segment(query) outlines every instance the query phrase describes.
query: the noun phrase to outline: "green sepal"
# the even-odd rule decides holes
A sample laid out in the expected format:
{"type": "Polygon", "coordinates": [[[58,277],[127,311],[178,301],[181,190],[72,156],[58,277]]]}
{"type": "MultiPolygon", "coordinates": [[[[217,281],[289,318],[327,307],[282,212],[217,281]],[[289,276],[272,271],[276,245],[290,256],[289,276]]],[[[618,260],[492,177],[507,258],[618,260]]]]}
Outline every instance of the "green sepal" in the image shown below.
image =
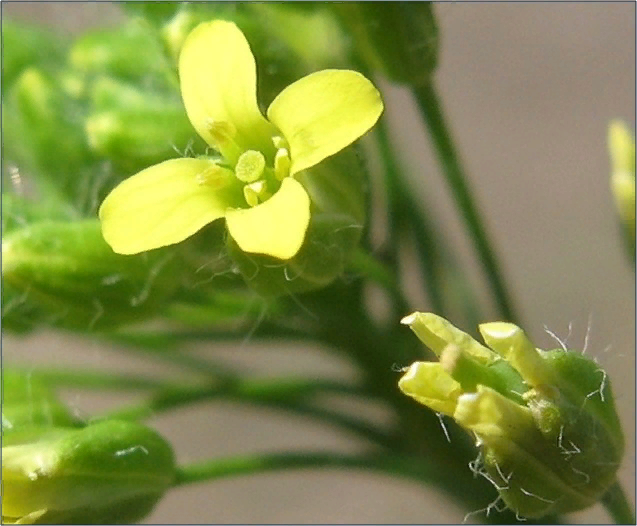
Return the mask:
{"type": "Polygon", "coordinates": [[[330,8],[336,13],[344,27],[352,35],[354,47],[360,59],[366,66],[370,72],[378,72],[388,77],[392,81],[413,86],[425,84],[429,81],[438,61],[438,30],[431,2],[344,2],[330,4],[330,8]]]}
{"type": "Polygon", "coordinates": [[[463,349],[452,344],[444,349],[440,357],[440,362],[444,370],[455,380],[461,384],[463,391],[468,392],[475,391],[478,385],[486,385],[506,397],[519,403],[523,402],[522,395],[527,389],[521,377],[514,368],[509,365],[505,360],[497,360],[488,364],[479,361],[463,349]]]}
{"type": "Polygon", "coordinates": [[[173,483],[175,474],[175,460],[171,446],[155,431],[143,425],[131,422],[110,420],[92,424],[82,429],[54,428],[33,428],[21,433],[13,433],[4,439],[2,448],[3,502],[3,522],[13,522],[53,524],[80,524],[129,523],[142,519],[173,483]]]}
{"type": "Polygon", "coordinates": [[[38,324],[48,324],[68,328],[86,330],[99,330],[142,320],[160,312],[171,298],[180,284],[180,272],[187,272],[172,251],[160,251],[134,256],[116,255],[103,239],[98,220],[83,220],[78,222],[43,221],[14,232],[3,240],[2,266],[4,283],[3,296],[3,324],[9,329],[22,330],[38,324]]]}
{"type": "Polygon", "coordinates": [[[304,242],[297,255],[287,261],[283,261],[270,257],[243,253],[229,235],[227,239],[228,252],[249,287],[266,296],[276,296],[307,291],[324,287],[343,274],[350,257],[357,248],[365,225],[365,201],[367,197],[364,167],[355,148],[350,147],[295,176],[311,197],[311,218],[304,242]]]}

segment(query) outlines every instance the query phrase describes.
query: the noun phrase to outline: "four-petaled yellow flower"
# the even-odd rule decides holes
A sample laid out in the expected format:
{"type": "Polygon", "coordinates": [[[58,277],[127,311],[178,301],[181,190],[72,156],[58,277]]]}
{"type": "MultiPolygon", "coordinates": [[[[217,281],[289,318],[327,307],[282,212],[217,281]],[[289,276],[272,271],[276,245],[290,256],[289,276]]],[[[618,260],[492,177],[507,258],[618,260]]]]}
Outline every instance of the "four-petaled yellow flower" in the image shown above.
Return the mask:
{"type": "Polygon", "coordinates": [[[99,211],[104,237],[116,253],[133,254],[180,242],[216,219],[225,218],[228,231],[241,250],[248,253],[263,254],[285,260],[294,257],[302,246],[310,219],[310,197],[295,176],[348,146],[365,133],[376,123],[383,109],[380,95],[371,82],[359,73],[347,70],[324,70],[308,75],[284,89],[269,106],[266,120],[259,110],[256,95],[256,65],[248,43],[241,31],[231,22],[216,20],[198,25],[186,39],[179,58],[179,70],[182,96],[188,116],[198,134],[223,156],[221,160],[204,157],[173,159],[148,168],[122,182],[104,199],[99,211]]]}

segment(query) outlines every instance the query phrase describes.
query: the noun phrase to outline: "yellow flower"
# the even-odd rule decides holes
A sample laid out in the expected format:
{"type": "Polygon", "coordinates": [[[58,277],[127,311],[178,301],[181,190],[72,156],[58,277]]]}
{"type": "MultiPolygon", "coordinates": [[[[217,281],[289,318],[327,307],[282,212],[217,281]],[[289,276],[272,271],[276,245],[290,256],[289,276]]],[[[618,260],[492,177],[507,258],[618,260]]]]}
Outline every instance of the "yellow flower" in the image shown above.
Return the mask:
{"type": "Polygon", "coordinates": [[[308,75],[284,89],[269,106],[266,119],[260,112],[256,96],[256,65],[248,43],[239,29],[231,22],[217,20],[200,24],[187,36],[179,58],[181,92],[188,116],[197,133],[223,156],[221,160],[206,157],[173,159],[145,169],[120,184],[105,199],[99,211],[104,237],[116,253],[132,254],[180,242],[214,220],[224,218],[230,235],[243,252],[268,255],[285,260],[294,257],[302,246],[310,219],[310,199],[305,189],[295,176],[348,146],[370,129],[382,113],[383,105],[379,93],[363,75],[350,70],[325,70],[308,75]]]}

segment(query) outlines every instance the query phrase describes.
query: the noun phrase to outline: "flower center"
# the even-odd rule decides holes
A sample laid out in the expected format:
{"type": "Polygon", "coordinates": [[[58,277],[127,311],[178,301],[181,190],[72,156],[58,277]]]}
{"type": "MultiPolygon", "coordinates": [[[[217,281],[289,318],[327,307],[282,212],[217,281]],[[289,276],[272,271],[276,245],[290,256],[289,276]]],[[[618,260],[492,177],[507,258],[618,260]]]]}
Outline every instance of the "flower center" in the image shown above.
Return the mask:
{"type": "Polygon", "coordinates": [[[289,175],[291,165],[288,142],[281,136],[270,137],[276,151],[274,158],[267,159],[262,151],[242,148],[235,139],[237,132],[233,124],[223,121],[212,121],[207,125],[216,147],[232,170],[237,180],[243,183],[243,195],[248,206],[253,207],[265,201],[277,191],[282,180],[289,175]]]}

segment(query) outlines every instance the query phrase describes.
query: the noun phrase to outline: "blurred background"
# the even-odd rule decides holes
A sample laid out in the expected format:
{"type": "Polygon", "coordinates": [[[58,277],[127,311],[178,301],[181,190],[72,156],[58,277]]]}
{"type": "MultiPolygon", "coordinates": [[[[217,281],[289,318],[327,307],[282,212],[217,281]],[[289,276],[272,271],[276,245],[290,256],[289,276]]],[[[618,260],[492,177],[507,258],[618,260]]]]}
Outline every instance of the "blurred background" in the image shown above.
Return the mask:
{"type": "MultiPolygon", "coordinates": [[[[635,504],[635,277],[622,246],[609,186],[609,162],[606,143],[608,121],[620,117],[635,129],[635,3],[442,3],[435,6],[441,37],[441,53],[436,81],[457,144],[528,334],[541,349],[558,347],[547,330],[568,341],[569,348],[582,349],[588,332],[587,354],[596,358],[612,380],[628,446],[619,478],[635,504]]],[[[466,511],[447,503],[434,491],[389,477],[352,471],[320,470],[238,477],[171,491],[146,521],[150,523],[452,523],[461,522],[466,511]]],[[[309,421],[268,410],[216,402],[197,406],[150,420],[175,446],[180,462],[241,453],[306,448],[350,452],[366,447],[360,440],[309,421]]],[[[473,281],[484,290],[482,276],[408,91],[376,78],[383,92],[395,142],[412,177],[413,187],[453,241],[473,281]]],[[[3,335],[2,353],[5,363],[47,363],[162,374],[166,370],[89,339],[48,332],[21,338],[3,335]]],[[[252,346],[248,337],[240,348],[193,346],[192,353],[214,354],[232,363],[241,363],[257,374],[313,373],[318,377],[350,379],[354,373],[350,366],[313,348],[293,346],[252,346]]],[[[2,16],[54,27],[64,34],[76,34],[90,27],[116,24],[123,18],[116,3],[2,2],[2,16]]],[[[127,397],[68,391],[65,397],[79,414],[96,412],[127,401],[127,397]]],[[[578,523],[605,523],[609,520],[601,505],[568,517],[578,523]]],[[[388,417],[380,407],[359,407],[380,420],[388,417]]],[[[411,296],[413,308],[428,310],[426,297],[411,296]]]]}

